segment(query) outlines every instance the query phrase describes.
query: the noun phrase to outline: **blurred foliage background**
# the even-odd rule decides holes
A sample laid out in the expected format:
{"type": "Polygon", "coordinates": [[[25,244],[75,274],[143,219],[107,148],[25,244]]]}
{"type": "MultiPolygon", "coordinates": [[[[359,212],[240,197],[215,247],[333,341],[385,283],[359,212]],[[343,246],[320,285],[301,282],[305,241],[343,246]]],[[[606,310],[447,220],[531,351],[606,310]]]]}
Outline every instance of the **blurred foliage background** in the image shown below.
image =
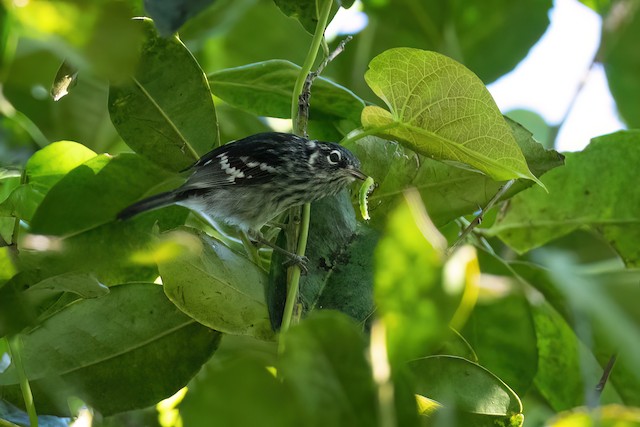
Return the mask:
{"type": "MultiPolygon", "coordinates": [[[[486,213],[483,224],[451,258],[444,255],[436,238],[423,238],[430,215],[449,244],[502,185],[487,177],[437,162],[376,136],[349,144],[383,191],[372,195],[372,222],[357,221],[348,196],[314,205],[309,252],[324,262],[303,280],[301,297],[307,319],[287,333],[285,352],[278,355],[270,327],[281,290],[282,272],[261,270],[241,255],[241,246],[231,238],[222,246],[197,228],[225,238],[180,208],[170,208],[125,224],[111,221],[118,210],[144,195],[175,186],[175,173],[194,158],[172,145],[156,151],[152,142],[164,129],[130,125],[129,117],[148,114],[141,108],[120,109],[130,95],[125,86],[142,61],[165,82],[157,96],[167,99],[182,96],[193,100],[183,119],[196,155],[236,138],[291,125],[271,119],[289,119],[292,84],[307,54],[315,26],[315,2],[278,0],[90,1],[3,0],[0,4],[0,321],[2,336],[13,337],[19,330],[39,413],[41,425],[69,425],[82,403],[68,405],[68,396],[80,396],[94,408],[93,425],[300,425],[429,425],[448,426],[521,425],[524,413],[525,426],[640,426],[640,273],[640,214],[635,169],[640,159],[640,118],[640,2],[629,0],[583,1],[604,19],[597,61],[603,64],[620,116],[631,130],[596,138],[583,152],[567,154],[566,160],[534,143],[527,131],[509,122],[531,171],[542,180],[549,192],[520,180],[497,208],[486,213]],[[230,287],[233,294],[217,306],[184,302],[191,291],[202,295],[230,287]],[[49,235],[44,251],[34,239],[14,243],[17,228],[26,237],[49,235]],[[596,387],[614,356],[618,357],[602,394],[596,387]],[[161,36],[131,17],[151,16],[161,36]],[[20,310],[35,294],[35,312],[20,310]],[[238,324],[230,309],[247,308],[238,324]],[[152,285],[160,273],[165,289],[152,285]],[[174,399],[153,405],[182,388],[174,399]]],[[[547,30],[552,0],[357,1],[368,23],[326,69],[311,98],[310,137],[338,142],[360,125],[362,107],[382,104],[363,77],[374,57],[394,47],[409,47],[439,52],[465,65],[487,85],[512,70],[547,30]]],[[[10,405],[22,402],[18,374],[0,358],[0,418],[28,426],[27,415],[10,405]]],[[[8,340],[1,340],[0,354],[8,354],[8,340]]],[[[345,36],[328,41],[330,50],[345,36]]]]}

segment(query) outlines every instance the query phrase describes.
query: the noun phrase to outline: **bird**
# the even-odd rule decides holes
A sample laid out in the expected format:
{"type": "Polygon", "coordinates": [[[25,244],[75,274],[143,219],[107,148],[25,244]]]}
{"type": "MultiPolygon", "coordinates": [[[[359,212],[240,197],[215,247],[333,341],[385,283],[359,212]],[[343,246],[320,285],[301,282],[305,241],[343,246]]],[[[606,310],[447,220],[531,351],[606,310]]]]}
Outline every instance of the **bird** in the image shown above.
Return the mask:
{"type": "Polygon", "coordinates": [[[239,139],[218,147],[204,155],[186,170],[190,173],[185,183],[178,188],[143,199],[123,209],[116,217],[120,220],[126,220],[141,213],[174,204],[186,207],[201,214],[211,220],[224,222],[248,234],[251,239],[267,245],[288,255],[292,262],[302,266],[306,262],[303,258],[282,249],[261,237],[260,230],[265,224],[289,208],[318,200],[336,194],[357,180],[364,180],[368,177],[360,170],[361,163],[352,152],[336,143],[309,139],[294,134],[277,132],[265,132],[239,139]]]}

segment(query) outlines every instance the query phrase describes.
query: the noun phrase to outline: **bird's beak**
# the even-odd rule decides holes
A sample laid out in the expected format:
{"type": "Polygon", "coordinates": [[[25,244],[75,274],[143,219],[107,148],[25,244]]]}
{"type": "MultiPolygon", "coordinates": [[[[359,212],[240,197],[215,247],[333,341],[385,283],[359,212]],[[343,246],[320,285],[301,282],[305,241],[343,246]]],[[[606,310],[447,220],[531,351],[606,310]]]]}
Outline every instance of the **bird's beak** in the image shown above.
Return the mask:
{"type": "Polygon", "coordinates": [[[365,180],[367,179],[367,175],[357,169],[349,169],[349,173],[354,177],[361,180],[365,180]]]}

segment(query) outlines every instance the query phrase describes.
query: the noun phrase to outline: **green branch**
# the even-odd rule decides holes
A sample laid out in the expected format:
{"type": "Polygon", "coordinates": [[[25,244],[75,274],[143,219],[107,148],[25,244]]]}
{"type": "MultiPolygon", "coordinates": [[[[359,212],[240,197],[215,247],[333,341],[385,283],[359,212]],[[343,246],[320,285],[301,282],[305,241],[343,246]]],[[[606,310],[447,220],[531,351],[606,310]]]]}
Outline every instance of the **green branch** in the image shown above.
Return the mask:
{"type": "Polygon", "coordinates": [[[324,37],[324,31],[328,22],[328,18],[331,10],[332,0],[318,0],[323,2],[319,11],[318,21],[309,51],[296,80],[292,97],[291,115],[293,128],[293,132],[299,136],[304,129],[299,129],[298,118],[298,101],[303,89],[304,83],[308,75],[311,71],[324,37]]]}
{"type": "Polygon", "coordinates": [[[38,427],[38,420],[32,394],[27,376],[22,362],[21,353],[21,343],[19,335],[17,335],[12,338],[7,340],[8,347],[12,362],[15,366],[16,372],[18,376],[25,406],[27,412],[29,417],[31,427],[38,427]]]}
{"type": "MultiPolygon", "coordinates": [[[[326,27],[332,4],[332,0],[317,0],[323,2],[318,9],[318,21],[309,51],[297,78],[292,96],[291,116],[293,127],[293,132],[298,135],[306,133],[306,119],[303,123],[298,121],[299,108],[299,98],[303,91],[304,84],[315,62],[320,47],[324,37],[324,31],[326,27]]],[[[293,309],[298,297],[300,275],[301,271],[299,266],[293,265],[287,286],[287,294],[280,333],[284,333],[289,329],[293,315],[293,309]]],[[[305,255],[310,219],[310,204],[308,203],[303,206],[297,249],[296,253],[301,256],[305,255]]],[[[281,339],[279,345],[279,351],[282,352],[284,345],[281,339]]]]}

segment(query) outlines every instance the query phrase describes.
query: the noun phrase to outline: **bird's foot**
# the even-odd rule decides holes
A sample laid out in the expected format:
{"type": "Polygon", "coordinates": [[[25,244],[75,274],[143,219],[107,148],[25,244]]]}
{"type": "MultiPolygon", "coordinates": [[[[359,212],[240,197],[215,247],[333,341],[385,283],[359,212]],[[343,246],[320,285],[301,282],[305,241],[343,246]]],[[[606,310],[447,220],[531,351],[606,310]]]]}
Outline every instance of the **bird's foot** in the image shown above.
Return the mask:
{"type": "Polygon", "coordinates": [[[309,258],[305,256],[301,256],[293,253],[287,253],[287,256],[290,258],[282,264],[287,268],[296,265],[300,268],[302,274],[308,274],[308,269],[307,265],[309,262],[309,258]]]}

